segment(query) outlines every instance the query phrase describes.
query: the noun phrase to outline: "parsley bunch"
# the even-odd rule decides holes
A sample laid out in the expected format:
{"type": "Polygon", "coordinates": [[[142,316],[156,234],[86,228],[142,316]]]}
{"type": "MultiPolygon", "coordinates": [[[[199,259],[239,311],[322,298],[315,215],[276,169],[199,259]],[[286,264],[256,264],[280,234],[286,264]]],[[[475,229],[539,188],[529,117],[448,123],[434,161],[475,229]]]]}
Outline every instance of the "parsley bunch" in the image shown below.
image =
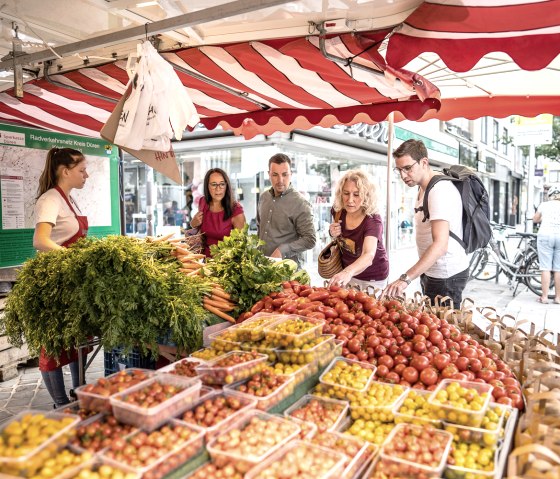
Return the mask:
{"type": "Polygon", "coordinates": [[[270,293],[281,289],[283,281],[289,280],[291,275],[291,268],[287,265],[276,266],[274,262],[267,258],[259,248],[265,243],[255,235],[248,235],[248,225],[241,229],[233,229],[229,237],[226,237],[216,245],[210,247],[212,257],[207,261],[207,265],[204,269],[205,274],[217,278],[224,290],[231,294],[238,305],[232,314],[235,318],[241,313],[250,309],[260,299],[270,293]]]}
{"type": "Polygon", "coordinates": [[[210,291],[211,285],[208,280],[197,277],[187,277],[178,271],[179,264],[170,254],[170,244],[143,241],[123,236],[109,236],[102,239],[82,239],[70,248],[42,253],[25,263],[19,273],[17,282],[7,300],[4,318],[0,324],[0,329],[6,333],[13,345],[20,346],[26,342],[31,352],[38,354],[42,346],[50,356],[57,356],[61,351],[86,342],[89,336],[101,337],[106,348],[121,346],[127,348],[138,347],[145,355],[150,351],[156,357],[158,340],[171,330],[171,339],[182,351],[191,352],[201,347],[203,323],[209,314],[202,306],[204,293],[210,291]]]}

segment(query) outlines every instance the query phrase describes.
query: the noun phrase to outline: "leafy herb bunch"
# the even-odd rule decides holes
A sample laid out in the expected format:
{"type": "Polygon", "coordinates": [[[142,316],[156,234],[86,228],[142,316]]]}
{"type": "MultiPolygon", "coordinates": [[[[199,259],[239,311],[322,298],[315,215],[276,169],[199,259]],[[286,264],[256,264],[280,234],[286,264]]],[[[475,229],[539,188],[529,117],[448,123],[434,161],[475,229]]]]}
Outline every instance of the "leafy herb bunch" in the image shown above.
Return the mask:
{"type": "Polygon", "coordinates": [[[26,262],[19,273],[17,282],[8,298],[4,318],[0,326],[13,344],[19,346],[25,341],[32,352],[38,353],[43,346],[50,356],[57,356],[61,351],[86,342],[89,336],[100,336],[106,348],[121,346],[127,348],[138,347],[146,355],[150,349],[156,357],[158,340],[172,330],[171,339],[181,349],[189,352],[199,348],[202,342],[202,324],[208,313],[202,306],[202,296],[212,288],[207,279],[186,276],[178,272],[179,263],[169,255],[171,246],[165,243],[149,242],[122,236],[109,236],[102,239],[82,239],[70,248],[43,253],[26,262]]]}
{"type": "Polygon", "coordinates": [[[260,299],[271,292],[280,290],[283,281],[289,280],[291,275],[291,269],[286,265],[275,266],[274,262],[267,258],[259,248],[265,243],[255,235],[248,235],[248,225],[241,229],[233,229],[229,237],[226,237],[216,245],[210,247],[212,258],[207,261],[207,265],[204,269],[205,274],[217,278],[224,289],[233,296],[239,306],[233,312],[234,317],[249,309],[260,299]]]}

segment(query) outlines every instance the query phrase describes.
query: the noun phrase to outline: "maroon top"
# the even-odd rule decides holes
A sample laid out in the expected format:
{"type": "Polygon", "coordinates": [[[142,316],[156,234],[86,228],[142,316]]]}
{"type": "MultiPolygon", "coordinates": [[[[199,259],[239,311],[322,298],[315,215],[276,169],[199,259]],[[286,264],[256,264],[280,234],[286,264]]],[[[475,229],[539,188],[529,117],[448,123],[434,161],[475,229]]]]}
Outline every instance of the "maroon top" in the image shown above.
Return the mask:
{"type": "Polygon", "coordinates": [[[216,244],[226,236],[229,236],[233,227],[232,218],[244,212],[242,205],[236,201],[233,206],[232,217],[224,221],[224,211],[216,212],[211,212],[203,196],[201,197],[199,203],[199,210],[203,211],[203,220],[199,230],[205,234],[205,244],[206,244],[204,253],[207,257],[211,256],[209,247],[216,244]]]}
{"type": "MultiPolygon", "coordinates": [[[[376,253],[371,265],[354,278],[365,281],[377,281],[384,280],[388,277],[389,271],[389,265],[388,256],[383,243],[383,226],[381,217],[377,214],[366,216],[360,225],[354,229],[348,229],[346,226],[346,212],[343,208],[340,219],[341,225],[341,238],[344,243],[342,250],[342,258],[343,268],[355,262],[361,256],[363,248],[364,240],[366,236],[375,236],[378,240],[376,253]]],[[[333,218],[336,213],[332,209],[331,211],[333,218]]]]}

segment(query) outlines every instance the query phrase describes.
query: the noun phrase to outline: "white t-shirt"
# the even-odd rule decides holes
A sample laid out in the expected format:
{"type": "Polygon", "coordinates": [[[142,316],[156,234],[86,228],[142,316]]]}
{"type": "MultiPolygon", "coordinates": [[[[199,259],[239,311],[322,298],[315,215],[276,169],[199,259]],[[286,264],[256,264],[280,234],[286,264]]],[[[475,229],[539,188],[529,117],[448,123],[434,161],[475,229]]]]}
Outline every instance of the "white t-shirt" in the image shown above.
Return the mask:
{"type": "MultiPolygon", "coordinates": [[[[459,192],[451,181],[439,181],[431,190],[428,197],[428,207],[430,219],[423,223],[424,211],[417,211],[414,217],[416,232],[416,240],[419,257],[421,257],[433,242],[431,224],[431,220],[444,220],[448,222],[450,230],[461,239],[463,235],[462,218],[462,200],[459,192]]],[[[468,269],[468,260],[465,250],[451,235],[449,239],[447,252],[436,261],[424,274],[434,278],[448,278],[468,269]]],[[[417,201],[416,208],[423,205],[424,190],[420,190],[417,201]]]]}
{"type": "MultiPolygon", "coordinates": [[[[39,197],[35,206],[35,224],[42,223],[49,223],[53,225],[51,234],[51,238],[56,244],[60,245],[69,239],[77,233],[79,229],[79,224],[74,214],[62,196],[56,189],[52,188],[39,197]]],[[[78,215],[82,214],[74,200],[70,197],[69,199],[74,209],[78,215]]]]}
{"type": "Polygon", "coordinates": [[[537,234],[541,235],[545,235],[560,236],[560,200],[550,200],[540,204],[537,210],[542,216],[541,224],[537,234]]]}

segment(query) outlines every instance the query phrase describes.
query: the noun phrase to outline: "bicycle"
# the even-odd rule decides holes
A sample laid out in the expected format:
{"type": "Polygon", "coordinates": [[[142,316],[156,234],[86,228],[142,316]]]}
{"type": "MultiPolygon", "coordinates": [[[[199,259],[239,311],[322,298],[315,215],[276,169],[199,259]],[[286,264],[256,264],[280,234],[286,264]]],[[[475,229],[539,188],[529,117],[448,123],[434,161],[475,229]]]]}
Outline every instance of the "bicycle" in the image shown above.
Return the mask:
{"type": "MultiPolygon", "coordinates": [[[[488,245],[474,252],[471,258],[469,268],[469,280],[474,279],[485,280],[498,279],[500,274],[504,274],[508,278],[509,284],[516,283],[513,295],[517,295],[517,290],[520,284],[525,284],[531,292],[541,297],[542,288],[536,241],[536,234],[519,232],[509,235],[505,234],[506,230],[515,228],[504,224],[491,223],[493,228],[493,236],[488,245]],[[510,260],[505,243],[505,239],[519,239],[515,256],[510,260]]],[[[554,294],[549,292],[549,298],[554,298],[554,294]]],[[[553,281],[551,281],[551,290],[553,290],[553,281]]]]}

